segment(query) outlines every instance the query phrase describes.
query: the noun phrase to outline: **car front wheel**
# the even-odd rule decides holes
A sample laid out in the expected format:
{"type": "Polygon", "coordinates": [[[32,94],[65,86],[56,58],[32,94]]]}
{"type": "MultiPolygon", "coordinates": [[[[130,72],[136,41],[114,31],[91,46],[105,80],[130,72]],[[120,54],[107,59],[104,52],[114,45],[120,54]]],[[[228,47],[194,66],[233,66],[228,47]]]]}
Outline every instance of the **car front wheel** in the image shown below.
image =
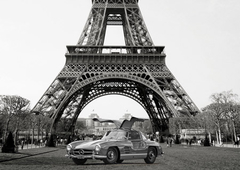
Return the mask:
{"type": "Polygon", "coordinates": [[[148,150],[148,152],[147,156],[144,160],[147,164],[151,164],[155,162],[157,156],[157,152],[155,148],[154,147],[150,147],[148,150]]]}
{"type": "Polygon", "coordinates": [[[107,158],[102,160],[104,161],[103,162],[107,164],[112,164],[117,162],[118,158],[118,152],[116,148],[109,148],[106,154],[107,158]]]}

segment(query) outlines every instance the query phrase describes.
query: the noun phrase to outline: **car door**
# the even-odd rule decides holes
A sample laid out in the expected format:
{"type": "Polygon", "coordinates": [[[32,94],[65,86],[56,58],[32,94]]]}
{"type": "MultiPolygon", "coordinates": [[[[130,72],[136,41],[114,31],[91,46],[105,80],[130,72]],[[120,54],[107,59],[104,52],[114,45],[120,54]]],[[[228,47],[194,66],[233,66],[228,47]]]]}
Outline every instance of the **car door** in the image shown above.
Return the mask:
{"type": "Polygon", "coordinates": [[[147,142],[143,141],[141,133],[138,131],[129,131],[128,136],[128,140],[131,141],[132,145],[131,149],[133,157],[136,158],[142,158],[146,157],[147,153],[147,148],[146,143],[147,142]]]}
{"type": "Polygon", "coordinates": [[[121,151],[120,159],[124,160],[127,159],[135,159],[146,158],[147,154],[146,143],[142,140],[141,133],[137,131],[132,131],[132,130],[127,132],[127,140],[125,142],[123,149],[121,151]]]}

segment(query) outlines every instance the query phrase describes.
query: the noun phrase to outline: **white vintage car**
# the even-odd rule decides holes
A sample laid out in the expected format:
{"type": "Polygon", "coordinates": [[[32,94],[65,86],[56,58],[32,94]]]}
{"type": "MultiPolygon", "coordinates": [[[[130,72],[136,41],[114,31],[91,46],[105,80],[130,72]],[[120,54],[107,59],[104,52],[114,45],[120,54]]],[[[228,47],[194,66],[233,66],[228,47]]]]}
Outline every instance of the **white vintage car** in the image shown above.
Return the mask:
{"type": "Polygon", "coordinates": [[[67,152],[66,156],[72,159],[76,164],[81,165],[85,163],[89,159],[95,159],[102,160],[105,164],[121,163],[125,160],[134,159],[144,159],[147,164],[151,164],[155,162],[157,156],[163,154],[162,148],[159,143],[152,141],[148,140],[143,134],[143,133],[139,131],[133,130],[131,128],[135,121],[140,121],[142,122],[147,119],[143,119],[132,117],[130,121],[124,120],[122,123],[118,121],[112,120],[101,119],[93,118],[94,121],[115,123],[118,128],[108,132],[103,136],[101,140],[89,141],[76,141],[71,143],[67,145],[67,152]]]}

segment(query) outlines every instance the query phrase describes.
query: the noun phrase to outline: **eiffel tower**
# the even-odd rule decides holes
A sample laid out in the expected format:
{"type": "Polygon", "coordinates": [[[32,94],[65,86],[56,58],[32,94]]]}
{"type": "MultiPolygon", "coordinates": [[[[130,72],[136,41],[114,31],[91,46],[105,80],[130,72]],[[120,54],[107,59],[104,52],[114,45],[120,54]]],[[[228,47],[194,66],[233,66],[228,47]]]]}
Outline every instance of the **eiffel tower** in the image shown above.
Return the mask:
{"type": "Polygon", "coordinates": [[[166,54],[164,52],[164,46],[155,46],[152,40],[145,24],[138,5],[138,0],[92,0],[92,7],[87,21],[80,37],[76,45],[67,46],[66,59],[66,63],[61,71],[34,107],[32,111],[50,117],[52,121],[51,133],[54,134],[59,120],[65,121],[65,130],[71,132],[74,130],[74,126],[78,117],[85,106],[95,99],[107,95],[114,94],[126,96],[138,102],[145,110],[151,121],[154,132],[168,130],[169,118],[184,116],[193,116],[200,112],[194,103],[178,82],[165,63],[166,54]],[[108,25],[122,26],[124,35],[125,46],[104,46],[106,30],[108,25]]]}

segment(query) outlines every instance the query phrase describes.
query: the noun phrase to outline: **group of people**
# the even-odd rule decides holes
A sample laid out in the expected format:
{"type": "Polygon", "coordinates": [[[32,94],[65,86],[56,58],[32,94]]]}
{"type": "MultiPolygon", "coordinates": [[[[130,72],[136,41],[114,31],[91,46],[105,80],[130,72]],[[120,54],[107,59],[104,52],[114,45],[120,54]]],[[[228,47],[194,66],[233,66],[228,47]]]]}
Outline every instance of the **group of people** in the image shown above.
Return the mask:
{"type": "MultiPolygon", "coordinates": [[[[34,143],[32,143],[36,146],[40,146],[38,147],[42,146],[45,146],[47,141],[42,139],[38,140],[34,140],[34,143]]],[[[27,145],[31,144],[31,140],[27,140],[23,139],[19,141],[18,144],[20,144],[21,148],[22,150],[26,144],[27,145]]]]}
{"type": "Polygon", "coordinates": [[[153,141],[159,142],[160,143],[166,141],[167,145],[167,147],[172,147],[172,145],[174,141],[173,137],[171,136],[166,137],[165,140],[164,140],[162,136],[156,136],[151,134],[150,136],[149,134],[149,139],[153,141]]]}

